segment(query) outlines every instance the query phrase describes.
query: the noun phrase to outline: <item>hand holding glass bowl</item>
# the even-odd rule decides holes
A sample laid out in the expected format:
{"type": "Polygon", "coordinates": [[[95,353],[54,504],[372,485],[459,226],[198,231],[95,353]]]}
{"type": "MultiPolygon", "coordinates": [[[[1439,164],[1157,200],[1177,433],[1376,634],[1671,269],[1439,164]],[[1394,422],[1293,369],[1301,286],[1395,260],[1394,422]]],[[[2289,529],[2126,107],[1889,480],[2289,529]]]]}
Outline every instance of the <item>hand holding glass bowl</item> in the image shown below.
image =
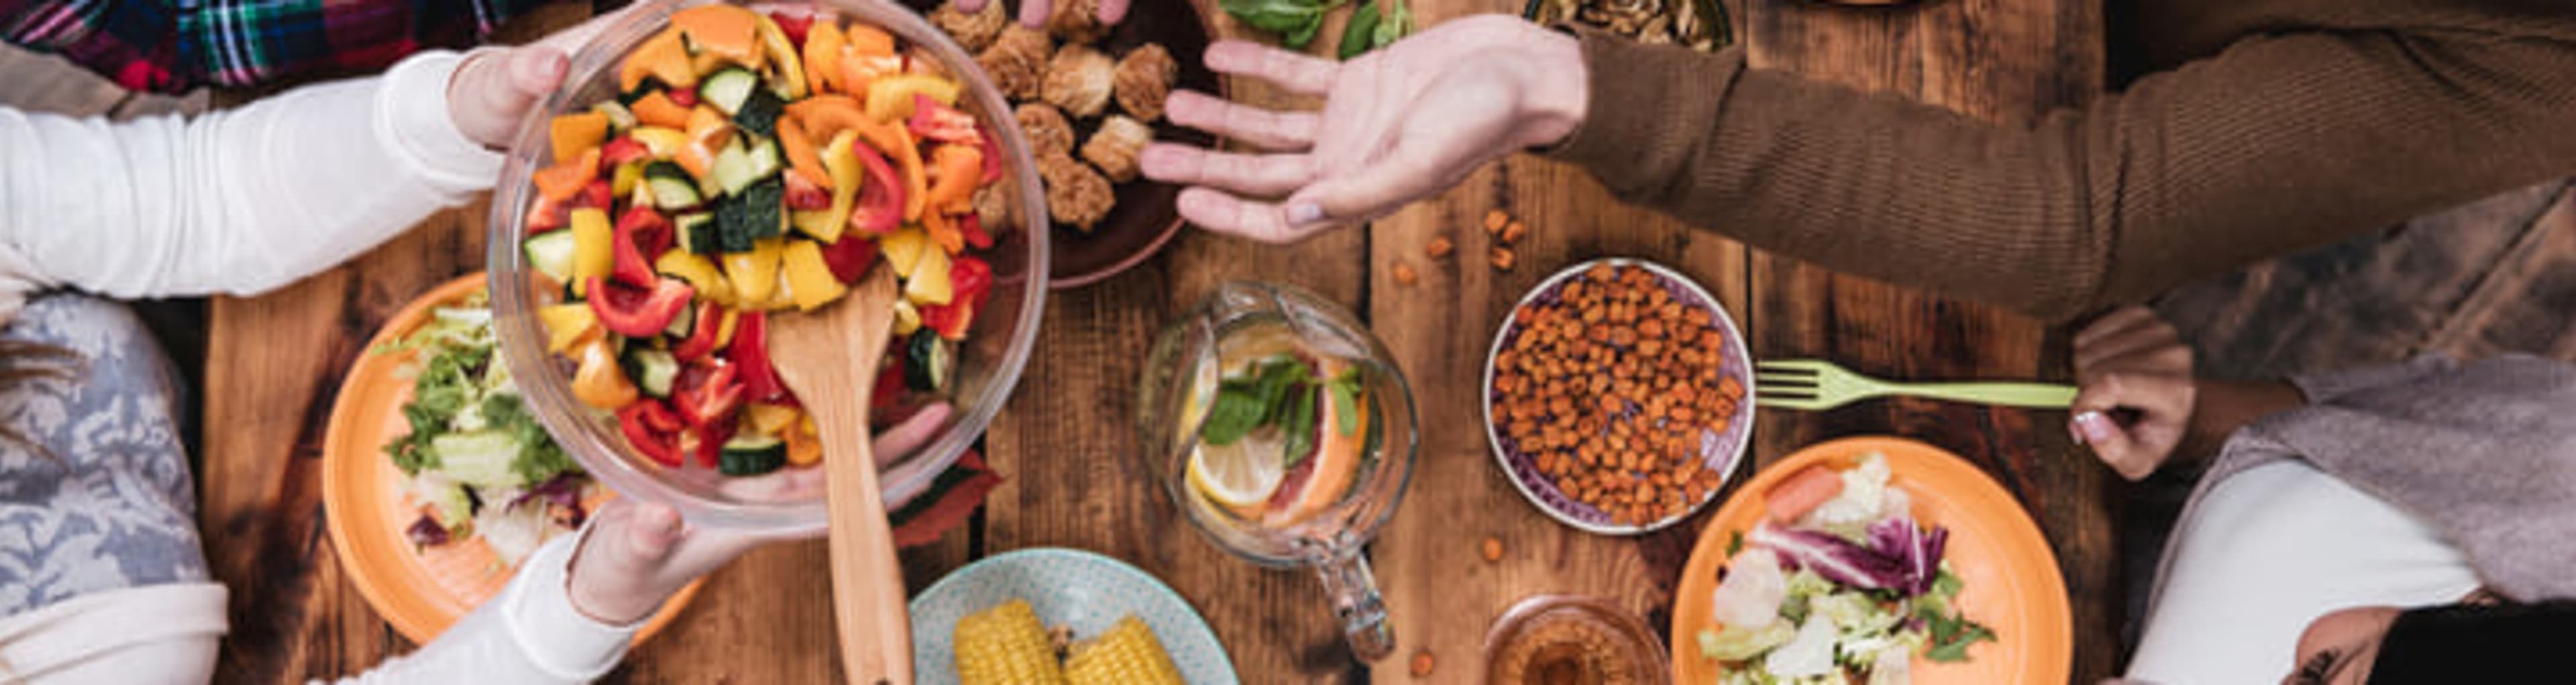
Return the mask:
{"type": "MultiPolygon", "coordinates": [[[[953,345],[953,370],[939,383],[946,400],[918,402],[877,412],[915,419],[879,435],[879,460],[889,506],[897,506],[922,492],[965,451],[1006,400],[1030,353],[1040,317],[1048,267],[1048,225],[1033,157],[1003,97],[964,49],[910,10],[886,0],[842,0],[789,4],[665,0],[627,12],[573,56],[564,84],[522,123],[492,207],[488,261],[502,355],[540,420],[578,462],[612,488],[627,495],[670,504],[692,523],[778,535],[808,535],[824,530],[826,519],[820,470],[793,466],[755,477],[729,477],[692,458],[671,466],[649,457],[621,431],[616,417],[575,397],[572,361],[549,351],[548,327],[538,317],[540,308],[566,300],[566,285],[539,272],[524,244],[550,227],[530,224],[550,219],[539,184],[541,170],[561,165],[562,152],[553,150],[555,116],[593,111],[597,103],[618,101],[624,64],[639,51],[669,49],[657,43],[677,11],[707,5],[738,5],[757,13],[753,50],[780,67],[805,57],[805,31],[835,17],[850,26],[873,26],[907,47],[901,64],[942,73],[959,85],[953,108],[972,118],[998,164],[987,175],[1004,211],[984,218],[994,243],[977,254],[992,267],[989,297],[953,345]]],[[[720,93],[712,82],[674,89],[663,100],[691,100],[690,113],[720,93]]],[[[698,63],[683,52],[673,69],[723,70],[698,63]]],[[[797,316],[791,308],[769,312],[774,316],[797,316]]],[[[871,239],[853,232],[839,240],[871,239]]]]}

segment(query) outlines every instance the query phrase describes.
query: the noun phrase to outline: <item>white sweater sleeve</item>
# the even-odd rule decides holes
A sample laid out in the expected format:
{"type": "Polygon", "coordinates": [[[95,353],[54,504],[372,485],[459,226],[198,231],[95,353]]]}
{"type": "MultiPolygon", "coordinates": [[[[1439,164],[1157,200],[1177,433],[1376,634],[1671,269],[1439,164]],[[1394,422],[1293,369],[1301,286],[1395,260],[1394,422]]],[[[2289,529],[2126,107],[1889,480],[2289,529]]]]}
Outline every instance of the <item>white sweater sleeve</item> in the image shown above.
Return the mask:
{"type": "Polygon", "coordinates": [[[461,55],[435,50],[410,57],[382,76],[301,87],[240,108],[194,118],[158,117],[120,123],[0,110],[0,277],[15,278],[11,291],[68,286],[118,297],[182,296],[214,293],[253,294],[285,285],[370,249],[442,208],[462,203],[495,181],[502,156],[464,138],[447,112],[446,87],[461,55]]]}
{"type": "Polygon", "coordinates": [[[476,685],[564,685],[586,683],[604,675],[622,660],[637,627],[606,625],[582,615],[570,602],[567,585],[570,562],[581,535],[562,535],[533,552],[501,594],[465,617],[430,643],[411,654],[388,661],[363,674],[337,681],[341,685],[415,685],[469,683],[476,685]]]}

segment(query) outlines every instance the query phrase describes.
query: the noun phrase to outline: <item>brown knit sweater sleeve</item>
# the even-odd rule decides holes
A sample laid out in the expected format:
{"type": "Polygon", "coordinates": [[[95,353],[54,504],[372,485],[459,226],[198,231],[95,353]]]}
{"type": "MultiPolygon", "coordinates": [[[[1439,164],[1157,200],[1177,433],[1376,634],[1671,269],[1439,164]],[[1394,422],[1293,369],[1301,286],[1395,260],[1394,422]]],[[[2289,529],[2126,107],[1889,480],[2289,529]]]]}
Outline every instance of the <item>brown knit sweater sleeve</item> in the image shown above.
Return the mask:
{"type": "Polygon", "coordinates": [[[2140,300],[2182,280],[2396,223],[2414,215],[2576,171],[2576,45],[2534,39],[2349,31],[2278,34],[2242,40],[2218,55],[2139,80],[2126,91],[2022,125],[1991,124],[1890,95],[1866,94],[1776,71],[1747,69],[1740,49],[1711,54],[1637,45],[1596,33],[1583,34],[1592,92],[1587,121],[1552,154],[1583,165],[1619,196],[1768,250],[1843,271],[2003,305],[2055,320],[2069,318],[2104,303],[2140,300]]]}

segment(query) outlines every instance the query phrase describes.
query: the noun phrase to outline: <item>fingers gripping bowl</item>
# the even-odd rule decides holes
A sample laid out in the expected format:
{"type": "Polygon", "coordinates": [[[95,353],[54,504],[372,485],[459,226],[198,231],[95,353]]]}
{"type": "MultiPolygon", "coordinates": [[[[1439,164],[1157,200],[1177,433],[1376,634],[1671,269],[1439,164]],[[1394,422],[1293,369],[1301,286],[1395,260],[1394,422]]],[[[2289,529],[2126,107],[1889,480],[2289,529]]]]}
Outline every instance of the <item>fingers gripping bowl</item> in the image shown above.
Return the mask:
{"type": "MultiPolygon", "coordinates": [[[[694,253],[688,212],[726,209],[726,199],[761,197],[762,188],[787,184],[784,214],[774,217],[776,228],[746,221],[763,244],[786,244],[776,278],[779,293],[765,304],[754,303],[748,292],[735,292],[732,302],[714,302],[713,287],[690,291],[701,297],[670,323],[670,335],[634,336],[600,333],[599,340],[688,356],[681,339],[709,303],[737,312],[726,320],[751,320],[749,313],[767,309],[765,316],[795,316],[810,303],[790,299],[799,249],[837,254],[845,241],[865,241],[859,268],[936,271],[929,263],[981,264],[981,304],[963,316],[930,315],[931,300],[919,299],[916,327],[935,336],[898,336],[897,365],[921,342],[921,356],[936,357],[938,374],[913,374],[904,366],[888,367],[879,376],[902,381],[877,393],[881,450],[896,441],[918,446],[877,454],[888,503],[897,507],[926,490],[971,444],[1010,395],[1035,341],[1048,271],[1048,221],[1034,157],[1000,92],[965,50],[912,11],[886,0],[830,0],[812,3],[730,3],[666,0],[634,10],[574,55],[564,85],[522,124],[493,201],[487,261],[503,356],[541,421],[585,468],[620,493],[670,504],[699,524],[780,534],[818,531],[826,522],[821,470],[806,466],[737,470],[730,443],[722,471],[712,459],[670,458],[670,446],[639,445],[618,417],[576,386],[578,358],[541,313],[585,298],[593,280],[582,273],[608,270],[577,255],[570,279],[530,239],[581,230],[579,208],[569,229],[548,225],[569,208],[588,203],[630,214],[642,206],[669,213],[680,223],[664,257],[684,261],[694,253]],[[842,122],[858,132],[898,136],[895,147],[922,146],[907,172],[923,167],[935,182],[945,168],[975,168],[973,164],[941,164],[944,148],[981,147],[981,192],[993,194],[1000,212],[940,216],[942,194],[933,184],[929,210],[879,222],[865,217],[871,207],[900,212],[904,202],[868,194],[907,185],[915,196],[923,196],[921,180],[883,172],[876,158],[837,188],[825,187],[811,206],[798,206],[797,178],[812,158],[797,153],[790,132],[747,123],[748,113],[763,107],[786,108],[854,91],[853,104],[869,104],[855,77],[870,65],[883,69],[872,83],[891,83],[931,74],[949,85],[944,89],[907,84],[904,105],[951,93],[953,104],[922,104],[917,111],[970,118],[971,128],[950,117],[926,124],[904,109],[848,108],[875,120],[842,122]],[[685,176],[621,180],[604,165],[590,185],[632,186],[629,193],[579,193],[567,202],[548,189],[550,172],[581,163],[583,152],[566,149],[565,116],[609,111],[607,133],[587,135],[612,147],[644,130],[636,122],[649,117],[626,104],[640,105],[655,98],[654,107],[678,105],[677,117],[716,117],[712,126],[742,131],[712,164],[689,164],[685,176]],[[807,93],[789,65],[836,59],[828,49],[810,52],[809,32],[828,24],[891,39],[890,55],[866,56],[843,44],[844,67],[830,88],[807,93]],[[725,17],[748,18],[752,38],[736,41],[677,38],[675,14],[712,34],[726,29],[725,17]],[[949,238],[923,239],[924,231],[955,236],[961,224],[983,229],[961,246],[949,238]],[[663,202],[662,189],[685,197],[692,184],[705,194],[706,202],[663,202]],[[909,416],[915,420],[898,431],[918,439],[894,441],[881,431],[909,416]],[[728,89],[721,76],[745,71],[748,66],[750,87],[728,89]],[[737,5],[751,13],[687,11],[711,5],[737,5]],[[808,214],[850,219],[808,225],[808,214]],[[755,161],[746,172],[738,149],[745,147],[755,161]],[[847,234],[826,238],[823,234],[847,224],[847,234]],[[784,155],[759,149],[773,144],[790,150],[784,155]],[[693,87],[668,85],[673,80],[700,80],[693,87]],[[947,138],[963,129],[977,138],[947,138]],[[872,178],[894,180],[867,189],[872,178]],[[706,109],[710,103],[735,114],[706,109]],[[761,470],[753,476],[726,475],[761,470]]],[[[655,258],[639,277],[642,283],[703,283],[655,258]]],[[[669,152],[646,140],[651,157],[633,164],[675,171],[669,152]]],[[[735,251],[715,249],[698,261],[731,266],[735,251]]],[[[878,153],[861,143],[850,150],[854,156],[902,160],[895,152],[878,153]]],[[[938,302],[971,286],[941,281],[938,302]]],[[[838,169],[841,149],[825,142],[826,166],[838,169]]],[[[742,271],[728,269],[711,277],[717,282],[742,282],[742,271]]],[[[745,410],[736,416],[744,427],[765,418],[745,410]]],[[[657,375],[629,359],[638,381],[657,375]]],[[[701,122],[671,120],[674,127],[698,132],[701,122]]],[[[829,256],[836,277],[849,260],[829,256]]],[[[653,242],[629,239],[622,227],[612,243],[653,242]]],[[[572,148],[587,134],[575,124],[572,148]]],[[[837,172],[803,174],[842,181],[837,172]]],[[[750,329],[737,324],[721,327],[725,334],[750,329]]],[[[777,214],[779,200],[771,199],[763,211],[777,214]]],[[[688,387],[693,377],[683,370],[678,386],[688,387]]],[[[724,358],[738,366],[745,360],[738,354],[724,358]]],[[[721,216],[720,228],[737,224],[721,216]]],[[[793,397],[775,400],[792,408],[793,397]]]]}

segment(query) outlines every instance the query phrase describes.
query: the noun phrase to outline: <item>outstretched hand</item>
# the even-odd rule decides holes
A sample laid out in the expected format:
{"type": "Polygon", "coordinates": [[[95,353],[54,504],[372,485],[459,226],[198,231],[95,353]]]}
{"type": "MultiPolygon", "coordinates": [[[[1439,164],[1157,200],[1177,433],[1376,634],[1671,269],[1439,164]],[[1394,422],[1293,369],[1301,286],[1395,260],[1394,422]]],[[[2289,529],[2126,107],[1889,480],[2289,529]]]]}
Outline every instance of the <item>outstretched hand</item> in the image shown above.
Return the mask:
{"type": "Polygon", "coordinates": [[[2194,415],[2197,391],[2191,349],[2183,343],[2176,329],[2147,308],[2131,306],[2107,314],[2078,333],[2074,343],[2074,364],[2080,388],[2069,430],[2107,465],[2129,480],[2144,479],[2168,461],[2182,444],[2194,415]]]}
{"type": "Polygon", "coordinates": [[[1205,62],[1216,72],[1264,79],[1293,93],[1326,97],[1322,112],[1278,112],[1229,102],[1198,92],[1173,92],[1165,109],[1176,123],[1211,132],[1263,151],[1246,155],[1174,144],[1150,145],[1140,157],[1144,174],[1157,180],[1190,186],[1178,198],[1179,211],[1187,220],[1209,229],[1271,242],[1294,242],[1331,227],[1379,216],[1454,185],[1483,164],[1517,150],[1552,144],[1571,134],[1584,117],[1589,91],[1580,43],[1572,36],[1504,15],[1484,15],[1446,22],[1387,47],[1343,63],[1240,41],[1223,41],[1209,47],[1205,62]]]}

